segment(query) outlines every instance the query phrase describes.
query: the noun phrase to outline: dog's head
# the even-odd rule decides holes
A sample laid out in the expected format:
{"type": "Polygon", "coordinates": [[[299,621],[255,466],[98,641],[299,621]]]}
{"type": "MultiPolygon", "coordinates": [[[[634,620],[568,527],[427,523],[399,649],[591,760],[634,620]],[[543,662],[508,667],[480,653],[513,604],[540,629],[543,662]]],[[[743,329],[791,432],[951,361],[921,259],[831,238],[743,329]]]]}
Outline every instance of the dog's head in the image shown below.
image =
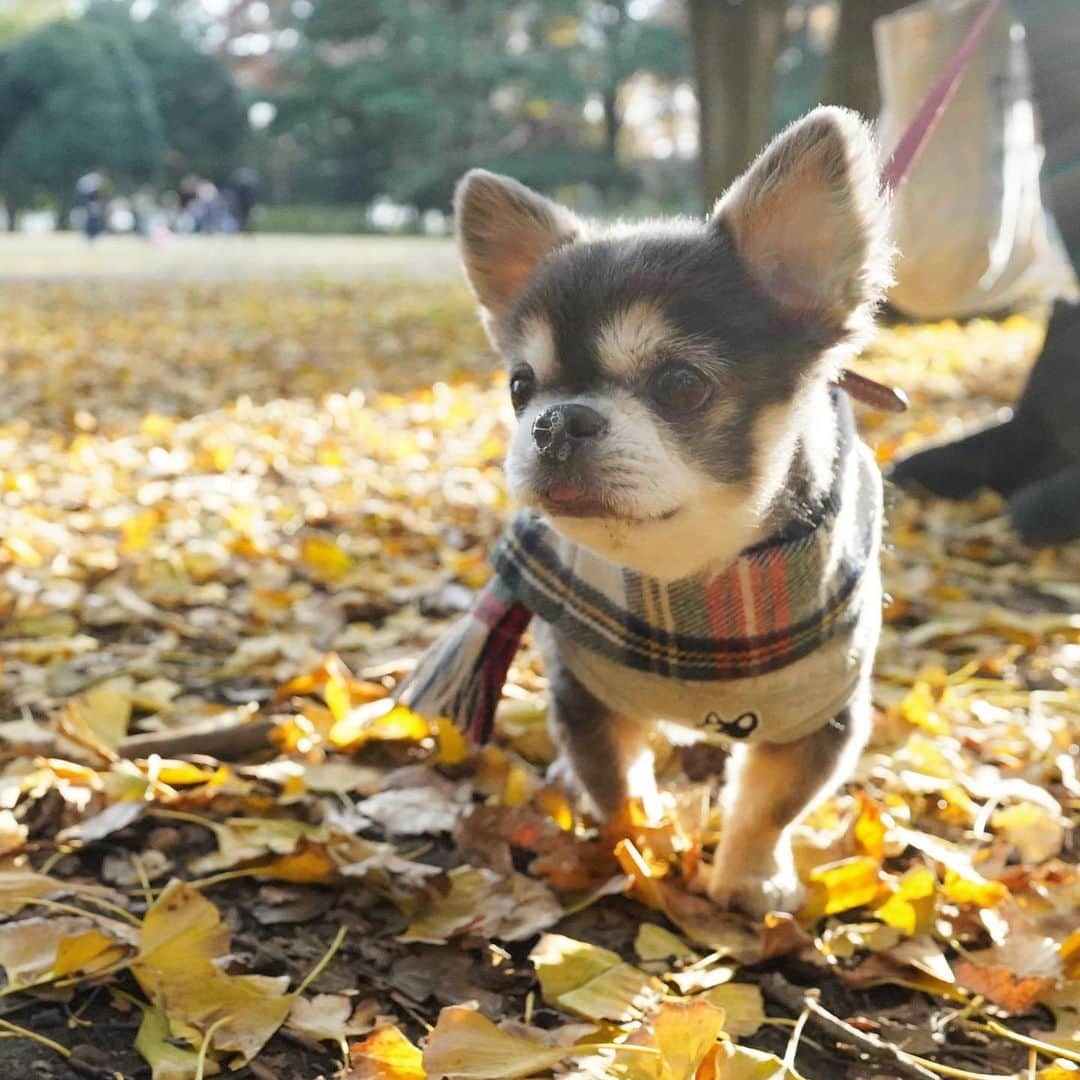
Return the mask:
{"type": "Polygon", "coordinates": [[[616,562],[668,579],[697,571],[758,539],[765,513],[786,477],[799,441],[814,437],[805,410],[824,399],[824,387],[864,333],[889,271],[885,202],[878,193],[877,158],[866,128],[853,112],[821,107],[779,135],[720,201],[707,222],[677,221],[598,230],[516,181],[478,170],[464,176],[456,195],[458,237],[463,261],[490,337],[505,359],[517,425],[508,453],[507,474],[514,498],[545,513],[559,531],[616,562]]]}

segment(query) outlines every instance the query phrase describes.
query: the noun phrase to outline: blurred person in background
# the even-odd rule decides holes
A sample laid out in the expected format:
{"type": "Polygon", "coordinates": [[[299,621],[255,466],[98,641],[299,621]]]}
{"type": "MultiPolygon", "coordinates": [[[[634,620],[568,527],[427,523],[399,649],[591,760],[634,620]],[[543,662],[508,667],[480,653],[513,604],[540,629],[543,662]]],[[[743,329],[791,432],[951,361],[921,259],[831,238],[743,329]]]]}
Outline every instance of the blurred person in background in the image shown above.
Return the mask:
{"type": "Polygon", "coordinates": [[[75,185],[75,206],[81,217],[82,230],[89,241],[93,241],[106,229],[108,209],[108,178],[102,169],[94,169],[78,178],[75,185]]]}
{"type": "Polygon", "coordinates": [[[252,231],[252,216],[258,200],[259,190],[259,178],[257,173],[249,167],[243,166],[236,169],[231,175],[227,189],[227,194],[230,210],[235,221],[238,231],[245,233],[252,231]]]}
{"type": "MultiPolygon", "coordinates": [[[[902,485],[952,499],[964,499],[982,488],[994,489],[1006,499],[1009,519],[1023,540],[1036,545],[1060,543],[1080,538],[1080,305],[1060,297],[1069,293],[1068,289],[1057,292],[1043,348],[1009,417],[956,441],[913,454],[895,464],[891,479],[902,485]]],[[[1080,268],[1080,77],[1076,63],[1080,53],[1080,5],[1074,0],[1019,0],[1011,10],[1024,21],[1034,97],[1046,153],[1042,171],[1042,196],[1053,215],[1060,241],[1073,267],[1080,268]]],[[[1011,39],[1023,46],[1025,33],[1012,30],[1011,39]]],[[[918,184],[920,164],[916,164],[911,183],[918,184]]]]}

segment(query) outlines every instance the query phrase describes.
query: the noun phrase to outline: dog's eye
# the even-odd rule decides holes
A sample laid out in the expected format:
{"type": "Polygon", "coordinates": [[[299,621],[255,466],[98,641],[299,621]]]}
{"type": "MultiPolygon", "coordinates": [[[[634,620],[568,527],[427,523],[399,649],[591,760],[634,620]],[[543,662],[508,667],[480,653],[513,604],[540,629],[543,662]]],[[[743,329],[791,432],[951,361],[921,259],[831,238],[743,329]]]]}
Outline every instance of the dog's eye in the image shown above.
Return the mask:
{"type": "Polygon", "coordinates": [[[650,393],[663,412],[674,415],[690,413],[702,408],[708,401],[712,393],[712,387],[705,375],[695,368],[687,366],[673,366],[662,369],[650,380],[650,393]]]}
{"type": "Polygon", "coordinates": [[[512,372],[509,383],[512,405],[516,412],[520,412],[527,404],[535,389],[535,376],[528,367],[512,372]]]}

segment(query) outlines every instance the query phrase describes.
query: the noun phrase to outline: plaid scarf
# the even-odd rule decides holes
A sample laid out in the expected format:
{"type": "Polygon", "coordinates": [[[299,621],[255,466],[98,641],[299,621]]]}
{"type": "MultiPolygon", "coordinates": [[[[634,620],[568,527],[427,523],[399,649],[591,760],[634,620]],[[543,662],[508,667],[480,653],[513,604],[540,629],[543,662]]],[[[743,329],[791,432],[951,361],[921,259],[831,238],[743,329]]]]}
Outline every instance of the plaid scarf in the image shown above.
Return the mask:
{"type": "MultiPolygon", "coordinates": [[[[744,550],[723,571],[666,582],[612,563],[557,533],[546,520],[530,510],[517,515],[491,557],[495,574],[478,595],[472,609],[426,652],[398,695],[402,703],[425,716],[448,716],[480,742],[489,739],[506,674],[534,613],[575,646],[637,672],[698,683],[722,683],[773,673],[814,652],[853,624],[860,612],[859,586],[876,545],[881,511],[876,498],[868,520],[856,491],[867,468],[864,448],[857,448],[849,409],[838,409],[841,437],[832,491],[813,518],[798,535],[777,535],[744,550]]],[[[742,737],[749,733],[736,722],[728,735],[742,737]]]]}

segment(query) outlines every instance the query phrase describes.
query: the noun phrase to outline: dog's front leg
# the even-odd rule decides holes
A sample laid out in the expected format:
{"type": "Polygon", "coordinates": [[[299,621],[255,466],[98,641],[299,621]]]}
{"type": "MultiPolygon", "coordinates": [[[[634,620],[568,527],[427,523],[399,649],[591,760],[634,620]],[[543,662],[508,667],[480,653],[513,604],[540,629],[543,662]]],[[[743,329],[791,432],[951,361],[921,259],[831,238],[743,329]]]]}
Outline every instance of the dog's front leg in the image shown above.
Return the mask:
{"type": "Polygon", "coordinates": [[[654,772],[654,756],[648,741],[649,725],[625,718],[611,711],[581,684],[568,669],[549,655],[548,663],[551,698],[549,728],[558,749],[558,755],[550,774],[570,789],[586,796],[600,817],[607,818],[617,814],[631,798],[639,799],[650,818],[659,813],[659,801],[654,772]]]}
{"type": "Polygon", "coordinates": [[[848,773],[869,732],[869,707],[851,706],[819,730],[799,740],[782,744],[766,742],[736,746],[731,754],[723,797],[724,812],[721,837],[708,886],[709,896],[721,906],[738,908],[758,918],[771,910],[796,911],[805,894],[794,868],[789,832],[792,825],[831,791],[848,773]]]}

